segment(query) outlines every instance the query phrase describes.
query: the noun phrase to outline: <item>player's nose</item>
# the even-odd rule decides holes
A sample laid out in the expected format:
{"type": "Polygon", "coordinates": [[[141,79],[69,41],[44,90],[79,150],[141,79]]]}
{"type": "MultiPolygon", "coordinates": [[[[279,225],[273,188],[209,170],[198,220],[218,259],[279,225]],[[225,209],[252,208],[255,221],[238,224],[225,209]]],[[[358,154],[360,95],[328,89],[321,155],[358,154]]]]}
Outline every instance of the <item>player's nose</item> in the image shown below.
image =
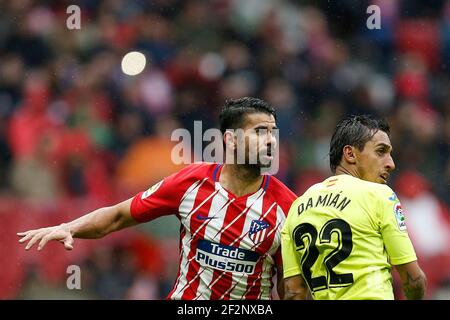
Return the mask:
{"type": "Polygon", "coordinates": [[[395,168],[395,164],[393,159],[391,155],[388,155],[387,160],[385,166],[388,171],[393,171],[395,168]]]}
{"type": "Polygon", "coordinates": [[[277,137],[273,130],[269,130],[266,136],[266,144],[269,145],[276,145],[277,141],[277,137]]]}

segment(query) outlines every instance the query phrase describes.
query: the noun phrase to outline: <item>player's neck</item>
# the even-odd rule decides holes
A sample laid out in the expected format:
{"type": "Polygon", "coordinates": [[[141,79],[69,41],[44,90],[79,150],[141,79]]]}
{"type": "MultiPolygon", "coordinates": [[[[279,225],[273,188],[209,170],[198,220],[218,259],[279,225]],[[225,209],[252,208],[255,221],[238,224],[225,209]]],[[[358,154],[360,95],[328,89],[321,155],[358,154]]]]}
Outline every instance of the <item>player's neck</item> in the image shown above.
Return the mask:
{"type": "Polygon", "coordinates": [[[238,197],[256,192],[261,186],[264,177],[260,175],[260,171],[253,168],[248,168],[244,166],[240,165],[229,164],[225,164],[222,169],[220,174],[219,181],[223,188],[231,192],[238,197]]]}
{"type": "Polygon", "coordinates": [[[350,175],[357,178],[361,178],[360,177],[356,168],[354,167],[349,167],[341,164],[336,167],[336,171],[335,175],[339,175],[343,174],[350,175]]]}

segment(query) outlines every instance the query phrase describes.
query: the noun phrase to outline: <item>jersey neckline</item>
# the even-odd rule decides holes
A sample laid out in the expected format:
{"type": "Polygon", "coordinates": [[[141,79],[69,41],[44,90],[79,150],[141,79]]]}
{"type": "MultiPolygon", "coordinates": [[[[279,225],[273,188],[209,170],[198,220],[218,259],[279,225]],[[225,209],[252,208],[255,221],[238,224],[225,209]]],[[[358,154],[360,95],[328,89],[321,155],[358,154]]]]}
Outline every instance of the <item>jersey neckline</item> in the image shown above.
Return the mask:
{"type": "Polygon", "coordinates": [[[232,192],[222,186],[219,180],[220,175],[223,167],[223,164],[216,164],[216,165],[213,172],[213,180],[216,185],[222,190],[224,191],[236,201],[238,200],[247,198],[259,192],[266,191],[268,187],[270,179],[270,175],[265,175],[263,176],[263,180],[259,188],[254,192],[242,195],[243,196],[237,196],[232,192]]]}

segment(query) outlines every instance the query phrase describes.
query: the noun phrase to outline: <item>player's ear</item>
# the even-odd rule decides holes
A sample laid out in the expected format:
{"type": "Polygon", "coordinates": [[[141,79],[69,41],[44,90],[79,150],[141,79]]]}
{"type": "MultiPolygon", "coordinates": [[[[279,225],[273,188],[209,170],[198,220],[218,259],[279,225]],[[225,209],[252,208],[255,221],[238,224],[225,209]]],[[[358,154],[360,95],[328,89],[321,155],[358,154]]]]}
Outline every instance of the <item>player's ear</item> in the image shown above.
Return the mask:
{"type": "Polygon", "coordinates": [[[232,130],[226,130],[223,137],[225,145],[227,149],[235,150],[236,146],[236,141],[235,136],[232,130]]]}
{"type": "Polygon", "coordinates": [[[356,162],[355,147],[349,145],[345,145],[343,149],[343,159],[346,163],[351,164],[355,164],[356,162]]]}

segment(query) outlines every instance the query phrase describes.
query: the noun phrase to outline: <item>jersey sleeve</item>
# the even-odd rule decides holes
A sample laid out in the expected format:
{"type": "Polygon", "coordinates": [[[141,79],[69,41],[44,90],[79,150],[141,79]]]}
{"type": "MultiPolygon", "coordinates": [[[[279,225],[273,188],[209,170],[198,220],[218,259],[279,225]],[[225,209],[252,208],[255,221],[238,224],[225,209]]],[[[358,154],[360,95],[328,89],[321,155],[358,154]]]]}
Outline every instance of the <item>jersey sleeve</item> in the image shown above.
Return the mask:
{"type": "Polygon", "coordinates": [[[281,246],[282,252],[283,270],[284,278],[286,278],[301,274],[301,270],[299,258],[295,246],[294,240],[292,237],[291,223],[294,220],[293,217],[296,213],[297,209],[297,200],[292,205],[289,211],[285,224],[282,229],[281,234],[281,246]]]}
{"type": "Polygon", "coordinates": [[[147,190],[139,193],[133,197],[130,209],[131,215],[138,223],[147,222],[162,216],[173,214],[178,214],[179,204],[183,194],[183,186],[187,179],[187,175],[189,171],[189,167],[187,167],[167,177],[152,186],[147,190]]]}
{"type": "Polygon", "coordinates": [[[381,197],[379,206],[380,220],[380,227],[385,247],[392,265],[396,265],[408,263],[417,260],[415,251],[407,232],[405,217],[399,200],[394,192],[387,186],[386,189],[381,192],[381,197]]]}

